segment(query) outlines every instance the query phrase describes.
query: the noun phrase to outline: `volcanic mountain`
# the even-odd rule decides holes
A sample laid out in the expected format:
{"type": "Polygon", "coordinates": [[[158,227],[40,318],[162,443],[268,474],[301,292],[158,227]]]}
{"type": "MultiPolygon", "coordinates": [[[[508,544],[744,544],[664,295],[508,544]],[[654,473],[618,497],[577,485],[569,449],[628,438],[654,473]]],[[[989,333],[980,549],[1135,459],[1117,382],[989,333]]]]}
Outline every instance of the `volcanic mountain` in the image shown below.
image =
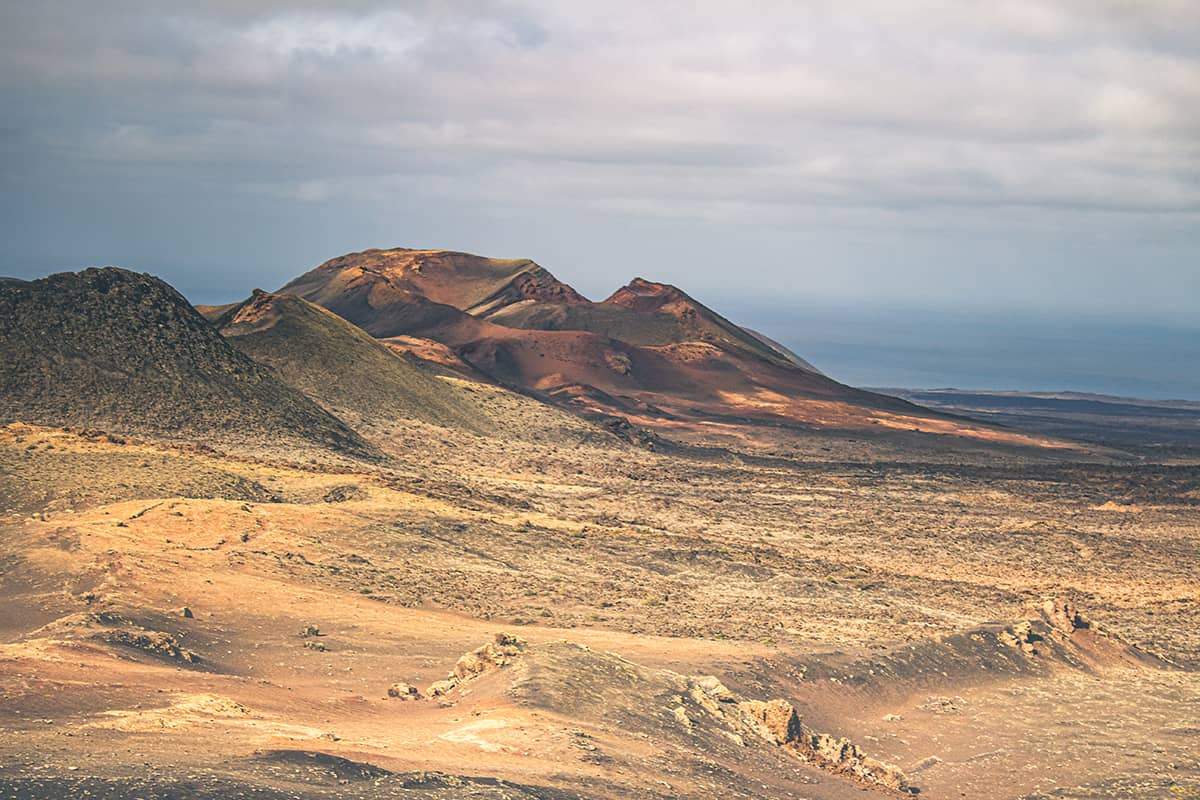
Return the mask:
{"type": "Polygon", "coordinates": [[[490,320],[515,328],[546,330],[584,330],[639,346],[664,346],[689,341],[704,342],[726,349],[756,355],[773,362],[790,362],[810,372],[818,372],[815,368],[775,342],[735,324],[695,300],[677,287],[636,278],[601,303],[566,303],[531,299],[511,304],[488,316],[490,320]]]}
{"type": "Polygon", "coordinates": [[[335,258],[289,283],[282,291],[304,297],[325,306],[335,303],[370,302],[374,307],[384,292],[392,298],[414,298],[454,308],[472,316],[484,319],[513,305],[529,301],[571,305],[588,305],[587,300],[532,261],[521,259],[494,259],[443,250],[373,249],[335,258]]]}
{"type": "Polygon", "coordinates": [[[268,370],[234,348],[173,288],[156,278],[109,267],[53,275],[36,281],[0,281],[0,419],[59,425],[95,426],[119,432],[188,437],[200,441],[235,439],[247,444],[259,436],[262,441],[331,449],[362,456],[374,451],[357,433],[299,392],[278,381],[268,370]]]}
{"type": "Polygon", "coordinates": [[[569,428],[577,432],[582,424],[564,412],[499,387],[483,385],[425,359],[396,351],[335,314],[294,295],[273,294],[257,290],[243,303],[201,309],[229,343],[272,371],[281,381],[311,397],[340,418],[357,425],[412,420],[480,435],[521,436],[517,420],[537,420],[541,430],[569,428]]]}
{"type": "MultiPolygon", "coordinates": [[[[281,292],[296,294],[328,307],[341,308],[345,317],[373,326],[375,335],[394,335],[388,324],[405,325],[407,318],[393,319],[389,313],[366,313],[355,304],[365,302],[374,309],[402,302],[421,308],[441,322],[461,324],[461,320],[443,309],[438,315],[430,304],[452,307],[476,319],[518,329],[585,331],[636,346],[664,346],[689,341],[707,342],[731,350],[740,350],[774,361],[802,361],[778,344],[731,322],[676,288],[637,278],[601,303],[591,302],[532,261],[521,259],[494,259],[447,251],[394,249],[365,251],[336,258],[288,284],[281,292]]],[[[809,372],[817,371],[805,362],[799,364],[809,372]]]]}
{"type": "Polygon", "coordinates": [[[591,302],[532,261],[491,259],[447,250],[368,250],[336,258],[299,277],[281,289],[329,309],[379,339],[429,339],[451,348],[458,357],[491,379],[590,412],[620,416],[639,424],[684,429],[716,424],[865,429],[871,425],[910,430],[925,421],[941,431],[959,433],[969,427],[905,401],[848,387],[823,375],[798,356],[764,336],[738,326],[675,287],[638,278],[602,302],[591,302]]]}
{"type": "Polygon", "coordinates": [[[282,381],[340,413],[361,418],[410,417],[445,426],[475,427],[470,410],[455,397],[455,391],[412,359],[399,355],[345,320],[298,297],[256,291],[251,297],[212,320],[225,339],[257,362],[270,368],[282,381]]]}

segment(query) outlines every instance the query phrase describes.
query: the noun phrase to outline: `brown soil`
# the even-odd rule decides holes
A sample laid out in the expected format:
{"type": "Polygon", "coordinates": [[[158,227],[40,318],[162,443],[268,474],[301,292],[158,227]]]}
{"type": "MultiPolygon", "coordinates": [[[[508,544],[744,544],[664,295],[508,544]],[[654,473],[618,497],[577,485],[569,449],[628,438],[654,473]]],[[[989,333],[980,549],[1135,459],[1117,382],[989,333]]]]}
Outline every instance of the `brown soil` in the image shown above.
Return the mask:
{"type": "Polygon", "coordinates": [[[1195,720],[1200,701],[1195,499],[1200,474],[1192,467],[1054,465],[1006,455],[988,465],[847,463],[856,450],[826,438],[827,461],[748,461],[706,453],[653,453],[606,438],[531,442],[475,437],[443,428],[407,429],[377,443],[389,450],[404,436],[411,475],[376,467],[334,472],[147,442],[119,444],[85,432],[17,425],[0,431],[0,451],[19,479],[45,486],[39,507],[18,491],[1,518],[0,583],[0,797],[54,797],[86,791],[97,797],[811,797],[897,796],[898,790],[860,774],[863,764],[933,798],[1167,797],[1200,781],[1195,720]],[[1137,515],[1103,511],[1101,497],[1139,505],[1137,515]],[[41,461],[47,480],[31,480],[23,453],[41,461]],[[397,683],[418,687],[420,700],[388,695],[397,683]],[[154,464],[163,478],[150,482],[141,463],[154,464]]]}

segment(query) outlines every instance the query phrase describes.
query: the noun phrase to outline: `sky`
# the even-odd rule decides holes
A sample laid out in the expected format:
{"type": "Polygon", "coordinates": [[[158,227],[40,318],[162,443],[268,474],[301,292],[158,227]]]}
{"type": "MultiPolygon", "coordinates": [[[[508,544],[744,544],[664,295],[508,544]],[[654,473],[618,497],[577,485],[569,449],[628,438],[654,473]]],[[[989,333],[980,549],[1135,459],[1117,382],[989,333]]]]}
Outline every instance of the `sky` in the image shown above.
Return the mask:
{"type": "Polygon", "coordinates": [[[411,2],[44,0],[0,3],[0,273],[24,278],[103,263],[161,275],[195,302],[231,302],[257,287],[272,289],[330,257],[371,247],[442,247],[501,257],[529,257],[597,300],[635,276],[671,282],[781,339],[834,375],[858,383],[1045,389],[1082,388],[1200,397],[1200,192],[1200,4],[1190,0],[959,0],[727,1],[411,2]],[[966,343],[1032,337],[1035,347],[964,349],[966,343]],[[895,362],[925,351],[926,368],[895,362]],[[1055,364],[1095,363],[1076,374],[1055,364]]]}

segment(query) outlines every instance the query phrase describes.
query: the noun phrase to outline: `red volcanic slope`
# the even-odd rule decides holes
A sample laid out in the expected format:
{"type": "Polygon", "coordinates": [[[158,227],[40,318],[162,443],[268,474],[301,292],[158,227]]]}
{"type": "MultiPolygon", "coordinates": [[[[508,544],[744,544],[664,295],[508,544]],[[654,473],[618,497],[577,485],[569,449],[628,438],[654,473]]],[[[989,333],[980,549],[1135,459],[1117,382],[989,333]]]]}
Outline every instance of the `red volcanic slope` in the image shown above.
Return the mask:
{"type": "Polygon", "coordinates": [[[369,250],[332,259],[280,289],[327,308],[379,338],[416,337],[442,342],[464,361],[493,379],[596,411],[634,413],[643,421],[712,419],[864,427],[877,412],[925,417],[940,416],[903,401],[847,387],[797,363],[793,354],[725,319],[675,287],[636,279],[601,303],[593,303],[531,261],[491,259],[443,250],[369,250]]]}
{"type": "Polygon", "coordinates": [[[532,261],[521,259],[492,259],[448,251],[396,249],[392,250],[370,250],[333,259],[287,285],[283,291],[304,296],[315,290],[341,292],[349,284],[383,282],[393,291],[409,293],[439,304],[451,306],[476,317],[485,317],[506,306],[524,301],[534,301],[567,304],[587,304],[587,300],[532,261]]]}

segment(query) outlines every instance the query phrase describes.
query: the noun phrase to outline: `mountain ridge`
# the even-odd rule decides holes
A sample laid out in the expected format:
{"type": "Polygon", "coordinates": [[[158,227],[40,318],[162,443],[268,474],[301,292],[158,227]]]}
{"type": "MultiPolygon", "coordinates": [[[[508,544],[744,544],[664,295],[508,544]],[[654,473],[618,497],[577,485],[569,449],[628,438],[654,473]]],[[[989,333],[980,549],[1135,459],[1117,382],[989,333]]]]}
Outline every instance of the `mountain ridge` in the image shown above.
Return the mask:
{"type": "Polygon", "coordinates": [[[330,310],[379,339],[434,342],[489,379],[580,412],[622,417],[630,423],[703,439],[719,428],[736,437],[769,438],[762,427],[799,433],[817,428],[866,431],[883,430],[962,434],[984,439],[1012,439],[1024,445],[1043,445],[900,399],[850,387],[826,377],[802,358],[767,337],[740,327],[676,287],[636,277],[600,303],[586,298],[529,259],[491,259],[458,251],[400,249],[373,249],[334,257],[280,288],[330,310]],[[750,425],[757,433],[733,433],[750,425]]]}

